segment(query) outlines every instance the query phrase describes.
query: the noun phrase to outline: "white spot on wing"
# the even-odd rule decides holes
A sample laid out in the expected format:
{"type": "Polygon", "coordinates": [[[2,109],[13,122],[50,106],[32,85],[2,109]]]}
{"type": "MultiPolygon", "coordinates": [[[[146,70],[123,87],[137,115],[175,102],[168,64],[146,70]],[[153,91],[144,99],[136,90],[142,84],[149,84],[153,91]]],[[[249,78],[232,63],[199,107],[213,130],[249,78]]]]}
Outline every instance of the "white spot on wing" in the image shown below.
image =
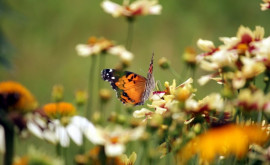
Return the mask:
{"type": "Polygon", "coordinates": [[[112,72],[114,70],[110,69],[109,68],[109,72],[112,72]]]}
{"type": "Polygon", "coordinates": [[[111,79],[115,79],[115,77],[111,77],[111,79]]]}

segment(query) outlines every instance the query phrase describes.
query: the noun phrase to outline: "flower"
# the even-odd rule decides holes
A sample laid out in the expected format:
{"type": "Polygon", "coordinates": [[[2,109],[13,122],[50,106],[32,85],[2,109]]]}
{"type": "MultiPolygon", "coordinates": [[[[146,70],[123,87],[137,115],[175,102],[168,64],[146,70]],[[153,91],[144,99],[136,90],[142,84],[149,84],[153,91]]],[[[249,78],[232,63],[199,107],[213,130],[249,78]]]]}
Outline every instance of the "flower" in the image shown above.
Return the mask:
{"type": "Polygon", "coordinates": [[[62,101],[63,98],[64,88],[62,85],[54,85],[52,90],[52,94],[50,95],[52,95],[52,99],[56,102],[62,101]]]}
{"type": "Polygon", "coordinates": [[[264,3],[260,4],[261,6],[261,10],[264,11],[270,9],[270,0],[263,0],[264,3]]]}
{"type": "Polygon", "coordinates": [[[267,45],[265,45],[266,41],[265,42],[263,38],[264,34],[264,28],[257,26],[254,31],[244,26],[240,26],[236,35],[236,37],[221,37],[220,39],[224,44],[217,47],[214,46],[213,42],[199,39],[197,43],[199,48],[206,52],[197,56],[197,61],[200,65],[201,68],[207,71],[214,71],[214,73],[201,77],[198,81],[200,85],[203,85],[212,79],[217,81],[219,83],[226,84],[233,87],[233,89],[237,89],[241,88],[246,84],[247,80],[251,80],[255,77],[264,72],[269,62],[268,58],[264,56],[259,56],[259,52],[263,55],[262,50],[265,52],[267,45]],[[261,46],[264,49],[260,49],[261,46]]]}
{"type": "Polygon", "coordinates": [[[85,57],[87,57],[91,55],[96,55],[102,53],[108,53],[114,55],[119,56],[122,61],[125,65],[129,65],[130,63],[133,59],[133,54],[127,50],[126,49],[124,46],[120,45],[116,45],[112,42],[114,41],[110,41],[104,38],[99,38],[99,39],[95,37],[90,37],[88,44],[78,44],[76,47],[76,48],[78,55],[85,57]]]}
{"type": "Polygon", "coordinates": [[[83,139],[83,134],[89,139],[91,139],[91,134],[96,132],[94,125],[89,121],[85,118],[80,116],[74,116],[76,112],[75,108],[72,104],[65,102],[61,102],[59,103],[52,103],[46,104],[43,108],[45,114],[49,117],[49,121],[45,121],[38,116],[33,116],[32,120],[28,120],[27,126],[30,132],[31,132],[38,137],[49,141],[53,143],[60,143],[60,145],[64,147],[68,147],[70,143],[70,139],[78,145],[82,145],[83,139]]]}
{"type": "Polygon", "coordinates": [[[203,162],[207,162],[209,163],[213,161],[216,156],[222,156],[226,157],[232,154],[239,158],[243,157],[247,153],[249,145],[254,143],[260,145],[264,144],[269,138],[269,135],[267,135],[266,131],[263,131],[260,126],[255,125],[245,126],[231,124],[215,128],[213,128],[189,141],[180,151],[178,155],[181,163],[180,164],[185,162],[189,159],[196,154],[199,154],[200,158],[203,162]]]}
{"type": "Polygon", "coordinates": [[[110,157],[113,157],[121,155],[125,150],[125,144],[130,141],[133,141],[139,139],[142,135],[144,131],[144,127],[139,127],[132,129],[125,129],[119,126],[117,126],[113,128],[106,127],[105,129],[100,127],[97,127],[95,134],[92,135],[90,141],[95,144],[99,145],[103,145],[105,148],[105,154],[110,157]]]}
{"type": "Polygon", "coordinates": [[[5,81],[0,83],[0,109],[7,110],[14,110],[22,112],[26,112],[35,109],[37,106],[37,102],[32,94],[23,86],[20,83],[12,81],[5,81]]]}
{"type": "Polygon", "coordinates": [[[135,1],[130,4],[129,5],[129,0],[125,0],[123,6],[108,0],[104,0],[101,4],[101,6],[104,10],[106,12],[110,14],[112,14],[113,17],[125,16],[126,17],[132,17],[142,15],[156,15],[160,14],[162,7],[163,6],[159,5],[157,0],[139,0],[135,1]]]}
{"type": "Polygon", "coordinates": [[[174,112],[178,111],[179,100],[180,101],[182,102],[192,96],[192,93],[196,91],[192,86],[193,80],[194,79],[190,78],[178,86],[176,86],[176,82],[174,79],[172,84],[170,86],[170,83],[166,81],[164,84],[165,88],[165,90],[163,91],[159,91],[153,92],[153,96],[149,99],[153,102],[151,104],[147,104],[148,107],[154,109],[154,111],[152,111],[146,108],[141,108],[143,109],[134,111],[133,115],[135,118],[139,118],[146,117],[147,119],[151,119],[151,115],[155,113],[160,114],[160,115],[164,114],[168,111],[174,112]]]}
{"type": "Polygon", "coordinates": [[[43,111],[44,109],[45,114],[51,118],[61,118],[65,117],[72,116],[74,115],[76,111],[75,107],[71,104],[66,102],[60,102],[58,103],[50,103],[43,106],[43,111]]]}
{"type": "Polygon", "coordinates": [[[113,42],[108,40],[104,38],[99,38],[99,39],[95,37],[90,37],[88,41],[88,44],[78,44],[76,47],[76,48],[78,55],[85,57],[90,56],[88,55],[93,55],[101,53],[102,51],[106,51],[107,50],[114,45],[113,42]]]}

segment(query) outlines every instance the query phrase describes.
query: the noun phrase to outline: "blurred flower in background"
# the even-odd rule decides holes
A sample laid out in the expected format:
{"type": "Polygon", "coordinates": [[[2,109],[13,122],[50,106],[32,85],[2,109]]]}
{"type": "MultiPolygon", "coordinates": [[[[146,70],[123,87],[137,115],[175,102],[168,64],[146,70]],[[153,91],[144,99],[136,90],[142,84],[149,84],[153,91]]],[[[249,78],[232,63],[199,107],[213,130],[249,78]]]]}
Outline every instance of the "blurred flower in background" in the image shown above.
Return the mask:
{"type": "Polygon", "coordinates": [[[87,44],[78,44],[76,47],[76,48],[78,55],[85,57],[102,53],[108,53],[112,55],[119,56],[119,57],[124,64],[129,65],[130,63],[133,59],[133,54],[127,50],[126,49],[124,46],[120,45],[115,45],[113,41],[107,40],[106,38],[102,38],[90,37],[87,44]]]}
{"type": "Polygon", "coordinates": [[[7,112],[15,111],[23,114],[24,113],[33,110],[37,107],[37,102],[34,97],[24,86],[17,82],[11,81],[5,81],[0,83],[0,108],[1,110],[5,110],[7,112]]]}
{"type": "Polygon", "coordinates": [[[269,135],[259,126],[254,125],[244,126],[229,124],[231,125],[220,126],[222,127],[213,128],[189,141],[180,151],[178,157],[179,155],[180,160],[178,164],[184,163],[192,157],[198,153],[201,161],[205,163],[209,163],[213,162],[215,157],[221,156],[226,157],[230,155],[234,155],[238,158],[242,158],[248,151],[250,144],[254,144],[262,145],[269,139],[269,135]]]}
{"type": "Polygon", "coordinates": [[[110,157],[118,156],[124,153],[126,147],[125,146],[126,143],[130,141],[138,140],[142,135],[145,129],[143,128],[145,127],[139,127],[132,129],[126,129],[120,126],[116,126],[114,127],[107,127],[105,128],[97,127],[95,134],[93,134],[90,141],[95,144],[104,146],[105,150],[105,154],[110,157]]]}
{"type": "Polygon", "coordinates": [[[264,3],[260,4],[261,5],[261,9],[262,11],[269,10],[270,8],[270,0],[263,0],[264,3]]]}
{"type": "Polygon", "coordinates": [[[161,13],[162,6],[158,4],[158,1],[156,0],[137,0],[131,3],[130,4],[129,0],[124,0],[122,6],[109,0],[105,0],[101,3],[101,7],[105,10],[104,11],[110,14],[112,14],[113,17],[125,16],[126,17],[131,17],[143,15],[157,15],[161,13]]]}

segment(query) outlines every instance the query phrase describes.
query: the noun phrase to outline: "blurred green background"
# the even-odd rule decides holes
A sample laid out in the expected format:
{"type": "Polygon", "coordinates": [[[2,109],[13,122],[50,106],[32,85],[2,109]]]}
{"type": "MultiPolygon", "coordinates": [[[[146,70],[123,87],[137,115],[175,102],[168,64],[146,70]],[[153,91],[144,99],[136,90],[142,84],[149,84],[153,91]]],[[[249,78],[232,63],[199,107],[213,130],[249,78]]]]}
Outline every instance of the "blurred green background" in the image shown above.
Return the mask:
{"type": "MultiPolygon", "coordinates": [[[[23,84],[36,96],[41,106],[42,105],[51,101],[51,90],[53,85],[58,84],[62,84],[65,89],[65,101],[73,101],[75,91],[79,89],[87,89],[88,74],[89,70],[90,58],[79,57],[75,50],[75,46],[79,43],[85,43],[90,36],[105,37],[122,45],[126,44],[127,26],[127,21],[123,18],[114,18],[102,10],[100,6],[101,1],[97,0],[81,0],[73,1],[69,0],[63,1],[48,0],[44,1],[40,0],[16,0],[2,1],[0,4],[6,4],[6,6],[2,6],[0,10],[1,27],[6,40],[10,44],[12,49],[7,58],[11,63],[11,68],[7,69],[0,65],[0,81],[9,80],[14,80],[23,84]]],[[[159,0],[163,7],[162,14],[158,16],[147,16],[137,18],[134,27],[134,34],[132,50],[135,56],[131,66],[127,69],[142,75],[146,75],[152,52],[155,52],[154,74],[156,80],[159,80],[162,84],[166,81],[172,82],[174,76],[168,71],[163,70],[159,68],[157,62],[159,58],[164,57],[171,61],[172,67],[179,73],[188,73],[182,70],[185,69],[184,64],[181,59],[185,48],[189,46],[196,47],[196,43],[199,38],[211,40],[219,45],[218,37],[229,36],[227,37],[235,36],[239,25],[249,26],[253,30],[257,24],[264,27],[266,32],[266,36],[270,35],[270,11],[260,11],[260,0],[251,1],[241,0],[159,0]]],[[[218,91],[219,86],[214,83],[209,83],[203,88],[195,84],[199,91],[197,94],[200,98],[212,91],[218,91]]],[[[119,59],[112,56],[108,56],[106,62],[106,68],[112,68],[118,63],[119,59]]],[[[20,152],[23,153],[23,146],[28,146],[30,142],[24,141],[20,144],[22,148],[20,152]]],[[[200,77],[202,73],[199,69],[195,76],[200,77]]],[[[187,79],[190,75],[181,75],[183,79],[187,79]]],[[[111,103],[117,100],[114,96],[111,103]]],[[[37,144],[41,140],[34,139],[37,144]]],[[[100,79],[99,73],[95,79],[100,79]]],[[[116,2],[122,3],[122,0],[117,0],[116,2]]],[[[110,88],[108,82],[105,87],[110,88]]]]}

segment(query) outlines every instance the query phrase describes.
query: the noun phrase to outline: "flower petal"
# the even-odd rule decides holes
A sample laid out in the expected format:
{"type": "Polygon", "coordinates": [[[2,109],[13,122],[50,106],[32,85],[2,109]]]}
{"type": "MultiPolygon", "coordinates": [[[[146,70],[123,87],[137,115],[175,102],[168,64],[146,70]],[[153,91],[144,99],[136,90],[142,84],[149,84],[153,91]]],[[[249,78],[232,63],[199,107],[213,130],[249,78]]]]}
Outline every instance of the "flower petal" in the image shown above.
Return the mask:
{"type": "Polygon", "coordinates": [[[72,124],[69,124],[66,128],[68,134],[71,139],[78,145],[82,145],[83,138],[81,130],[77,127],[71,123],[72,124]]]}
{"type": "Polygon", "coordinates": [[[57,126],[59,127],[56,127],[56,136],[59,141],[60,145],[63,147],[68,147],[70,143],[70,140],[67,132],[65,128],[66,127],[61,126],[57,126]]]}
{"type": "Polygon", "coordinates": [[[122,144],[109,144],[105,145],[105,152],[107,156],[113,156],[111,157],[122,155],[125,150],[125,146],[122,144]]]}

